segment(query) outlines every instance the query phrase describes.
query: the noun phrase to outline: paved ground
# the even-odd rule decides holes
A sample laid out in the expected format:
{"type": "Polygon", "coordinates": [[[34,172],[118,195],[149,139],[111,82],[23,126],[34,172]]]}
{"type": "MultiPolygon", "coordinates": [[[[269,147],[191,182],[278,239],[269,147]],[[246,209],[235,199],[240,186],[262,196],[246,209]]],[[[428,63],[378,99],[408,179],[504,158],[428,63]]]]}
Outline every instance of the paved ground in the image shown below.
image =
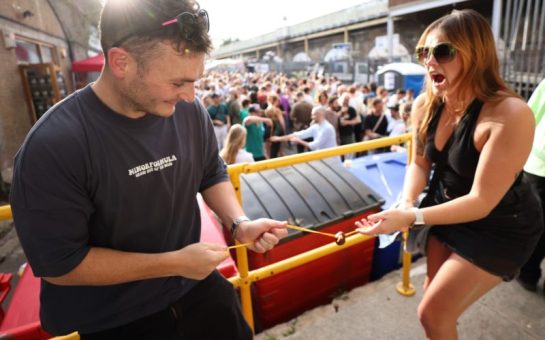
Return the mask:
{"type": "MultiPolygon", "coordinates": [[[[400,280],[400,271],[392,272],[380,280],[355,289],[329,304],[309,311],[290,321],[267,330],[256,336],[256,340],[311,340],[354,340],[358,339],[391,340],[424,339],[424,334],[416,315],[417,306],[422,296],[422,286],[425,270],[425,261],[421,259],[414,264],[411,273],[411,280],[417,289],[416,295],[412,297],[403,297],[396,292],[395,287],[400,280]]],[[[538,294],[525,291],[515,282],[503,283],[476,303],[460,318],[458,327],[460,339],[507,340],[545,339],[545,296],[541,290],[538,294]]],[[[20,265],[26,261],[20,246],[12,222],[0,222],[0,272],[16,273],[20,265]]],[[[16,285],[16,275],[12,286],[16,285]]]]}
{"type": "MultiPolygon", "coordinates": [[[[422,287],[425,271],[425,262],[421,259],[413,265],[411,280],[417,289],[416,295],[412,297],[403,297],[396,292],[395,287],[400,280],[400,271],[394,271],[380,280],[355,289],[350,292],[341,299],[333,301],[330,305],[322,306],[307,312],[295,319],[267,330],[256,336],[256,340],[278,340],[282,339],[297,340],[309,339],[316,340],[331,340],[335,339],[350,340],[360,339],[389,340],[424,339],[424,334],[416,315],[417,306],[422,296],[422,287]]],[[[505,340],[545,339],[545,297],[541,291],[539,294],[527,292],[515,282],[501,284],[471,307],[459,320],[458,329],[460,339],[505,340]]]]}
{"type": "Polygon", "coordinates": [[[0,221],[0,273],[13,273],[14,275],[11,284],[12,288],[1,306],[5,312],[13,292],[13,287],[15,287],[18,281],[18,277],[16,274],[22,264],[26,262],[26,258],[23,252],[16,234],[12,221],[0,221]]]}

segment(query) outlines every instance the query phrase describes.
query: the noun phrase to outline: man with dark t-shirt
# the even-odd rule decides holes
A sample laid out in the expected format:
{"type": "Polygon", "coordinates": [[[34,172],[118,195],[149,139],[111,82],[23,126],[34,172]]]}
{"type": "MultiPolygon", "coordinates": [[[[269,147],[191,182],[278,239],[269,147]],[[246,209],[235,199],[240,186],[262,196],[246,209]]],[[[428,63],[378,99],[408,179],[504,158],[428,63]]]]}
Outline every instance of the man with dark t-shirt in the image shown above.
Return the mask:
{"type": "MultiPolygon", "coordinates": [[[[313,107],[311,104],[304,100],[304,92],[298,92],[295,97],[295,103],[292,108],[290,114],[290,118],[293,123],[293,132],[301,131],[309,127],[312,120],[311,116],[313,107]]],[[[301,153],[305,151],[304,146],[300,144],[297,144],[298,153],[301,153]]],[[[309,138],[304,142],[309,142],[313,139],[309,138]]]]}
{"type": "MultiPolygon", "coordinates": [[[[364,135],[364,140],[370,140],[379,138],[387,136],[388,120],[385,115],[384,110],[384,104],[381,98],[375,98],[372,103],[373,108],[371,110],[366,116],[363,123],[364,135]]],[[[370,154],[390,151],[388,147],[381,148],[375,149],[369,151],[370,154]]]]}
{"type": "Polygon", "coordinates": [[[215,269],[228,255],[226,247],[200,242],[200,218],[196,195],[199,191],[206,202],[231,229],[234,237],[254,251],[264,252],[272,248],[286,232],[285,223],[267,219],[249,220],[237,202],[224,165],[219,156],[212,122],[205,108],[195,98],[194,82],[202,75],[204,58],[210,47],[207,13],[190,0],[127,0],[105,2],[100,21],[101,42],[105,57],[104,69],[96,82],[76,92],[48,111],[32,128],[16,157],[11,202],[16,228],[26,255],[35,275],[41,278],[41,324],[53,336],[78,331],[83,339],[252,339],[252,333],[241,313],[234,289],[215,269]]]}
{"type": "Polygon", "coordinates": [[[370,112],[366,116],[364,120],[364,136],[366,140],[374,139],[383,137],[388,135],[387,131],[388,125],[388,120],[385,116],[384,111],[384,105],[381,99],[377,98],[372,103],[373,107],[370,112]]]}

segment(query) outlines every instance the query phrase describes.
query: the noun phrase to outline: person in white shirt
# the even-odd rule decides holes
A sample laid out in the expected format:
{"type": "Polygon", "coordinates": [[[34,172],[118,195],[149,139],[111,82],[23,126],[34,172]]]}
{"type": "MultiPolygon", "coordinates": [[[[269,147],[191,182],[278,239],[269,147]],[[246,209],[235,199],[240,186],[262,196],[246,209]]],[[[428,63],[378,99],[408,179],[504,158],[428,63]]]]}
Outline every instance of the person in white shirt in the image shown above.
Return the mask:
{"type": "Polygon", "coordinates": [[[396,105],[389,107],[390,113],[390,118],[388,124],[389,137],[390,136],[396,136],[405,133],[407,128],[404,120],[401,116],[399,110],[399,105],[396,104],[396,105]]]}
{"type": "Polygon", "coordinates": [[[312,124],[306,129],[284,136],[275,136],[271,137],[271,141],[277,142],[288,141],[302,145],[311,151],[325,149],[337,146],[335,128],[325,119],[326,109],[321,106],[313,107],[312,114],[312,124]],[[312,138],[314,139],[310,142],[304,141],[303,139],[312,138]]]}
{"type": "Polygon", "coordinates": [[[225,140],[224,146],[222,150],[220,151],[220,155],[227,165],[248,162],[254,162],[253,155],[244,149],[246,141],[246,137],[247,133],[245,128],[239,124],[234,124],[229,131],[225,140]]]}

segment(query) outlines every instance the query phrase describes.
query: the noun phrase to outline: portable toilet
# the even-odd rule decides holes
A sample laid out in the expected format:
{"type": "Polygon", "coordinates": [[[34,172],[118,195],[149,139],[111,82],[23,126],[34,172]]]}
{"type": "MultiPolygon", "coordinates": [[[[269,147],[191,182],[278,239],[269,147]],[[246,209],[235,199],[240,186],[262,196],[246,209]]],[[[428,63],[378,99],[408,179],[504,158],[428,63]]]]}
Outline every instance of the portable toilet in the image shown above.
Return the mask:
{"type": "Polygon", "coordinates": [[[424,82],[424,78],[426,73],[425,68],[419,64],[407,62],[400,62],[398,63],[392,63],[382,66],[377,72],[377,80],[379,86],[384,86],[386,90],[391,91],[398,89],[412,89],[417,96],[422,90],[424,82]]]}

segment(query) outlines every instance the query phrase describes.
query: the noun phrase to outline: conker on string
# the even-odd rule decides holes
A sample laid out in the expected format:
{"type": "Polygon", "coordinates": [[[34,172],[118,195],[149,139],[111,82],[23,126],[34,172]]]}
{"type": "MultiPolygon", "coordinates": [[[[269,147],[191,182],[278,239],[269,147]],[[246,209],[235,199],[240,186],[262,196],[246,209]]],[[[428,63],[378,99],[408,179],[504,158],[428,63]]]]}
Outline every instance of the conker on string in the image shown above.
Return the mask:
{"type": "Polygon", "coordinates": [[[345,235],[342,231],[340,231],[335,234],[336,241],[335,241],[337,245],[341,245],[345,244],[346,240],[345,235]]]}

